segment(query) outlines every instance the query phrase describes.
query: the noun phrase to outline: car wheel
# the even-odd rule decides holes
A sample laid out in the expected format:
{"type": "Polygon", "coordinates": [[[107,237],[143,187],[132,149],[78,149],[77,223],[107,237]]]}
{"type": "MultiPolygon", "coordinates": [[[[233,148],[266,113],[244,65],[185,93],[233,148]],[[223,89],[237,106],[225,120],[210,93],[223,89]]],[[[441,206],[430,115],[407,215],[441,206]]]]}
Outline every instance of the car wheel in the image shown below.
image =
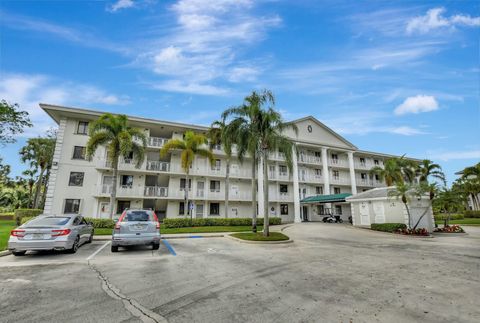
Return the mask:
{"type": "Polygon", "coordinates": [[[333,220],[330,219],[326,221],[329,223],[333,223],[333,220]]]}
{"type": "Polygon", "coordinates": [[[152,250],[158,250],[160,245],[158,244],[160,243],[153,243],[152,246],[152,250]]]}
{"type": "Polygon", "coordinates": [[[345,222],[341,219],[340,218],[338,222],[341,223],[345,222]]]}
{"type": "Polygon", "coordinates": [[[12,251],[12,254],[15,256],[21,256],[25,255],[26,251],[12,251]]]}
{"type": "Polygon", "coordinates": [[[73,244],[71,249],[68,250],[69,253],[76,253],[79,247],[79,243],[80,239],[79,236],[77,236],[73,244]]]}
{"type": "Polygon", "coordinates": [[[112,244],[111,248],[111,252],[118,252],[118,246],[113,246],[112,244]]]}
{"type": "Polygon", "coordinates": [[[91,243],[93,240],[94,233],[92,232],[87,242],[87,243],[91,243]]]}

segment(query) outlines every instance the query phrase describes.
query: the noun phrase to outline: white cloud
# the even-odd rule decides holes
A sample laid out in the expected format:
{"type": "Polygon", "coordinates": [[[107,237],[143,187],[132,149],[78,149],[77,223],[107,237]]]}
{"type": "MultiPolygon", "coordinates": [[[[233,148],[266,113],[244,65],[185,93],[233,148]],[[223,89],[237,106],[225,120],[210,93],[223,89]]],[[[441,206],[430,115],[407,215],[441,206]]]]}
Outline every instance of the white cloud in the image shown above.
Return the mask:
{"type": "Polygon", "coordinates": [[[166,80],[168,81],[159,82],[152,85],[153,88],[159,90],[173,92],[194,94],[203,95],[214,95],[212,96],[221,95],[227,95],[230,91],[229,89],[212,85],[206,84],[201,84],[194,82],[185,82],[178,80],[166,80]]]}
{"type": "Polygon", "coordinates": [[[107,9],[112,12],[116,12],[119,10],[133,7],[135,6],[135,2],[132,0],[118,0],[118,1],[114,3],[110,6],[107,9]]]}
{"type": "Polygon", "coordinates": [[[436,111],[439,107],[437,100],[433,96],[421,95],[416,96],[408,97],[404,102],[396,107],[394,111],[395,115],[402,115],[411,113],[416,114],[424,112],[436,111]]]}
{"type": "Polygon", "coordinates": [[[454,160],[475,159],[480,159],[480,150],[476,149],[478,150],[455,151],[443,152],[437,152],[431,153],[431,159],[436,159],[444,161],[454,160]]]}
{"type": "Polygon", "coordinates": [[[228,78],[230,82],[252,82],[256,80],[258,75],[260,74],[260,72],[257,68],[251,67],[235,67],[231,69],[230,74],[228,78]]]}
{"type": "Polygon", "coordinates": [[[407,136],[417,135],[426,134],[425,132],[418,129],[413,128],[409,126],[399,126],[401,127],[397,127],[386,129],[386,132],[390,132],[390,133],[402,135],[407,136]]]}
{"type": "Polygon", "coordinates": [[[425,15],[412,18],[409,20],[406,26],[406,33],[411,34],[416,33],[425,34],[431,31],[443,28],[450,27],[454,27],[457,25],[461,25],[473,27],[474,26],[480,26],[480,17],[472,17],[469,15],[461,15],[461,14],[449,17],[445,17],[442,15],[446,12],[445,8],[440,7],[436,8],[429,9],[425,15]]]}
{"type": "Polygon", "coordinates": [[[50,118],[39,108],[39,103],[48,103],[60,105],[87,105],[91,104],[114,105],[121,105],[128,104],[129,100],[128,96],[118,96],[107,92],[92,85],[80,84],[67,81],[60,81],[54,78],[43,75],[11,74],[4,73],[0,82],[0,98],[12,103],[18,103],[21,109],[28,112],[35,127],[27,129],[24,135],[29,136],[40,134],[44,132],[54,125],[50,118]]]}

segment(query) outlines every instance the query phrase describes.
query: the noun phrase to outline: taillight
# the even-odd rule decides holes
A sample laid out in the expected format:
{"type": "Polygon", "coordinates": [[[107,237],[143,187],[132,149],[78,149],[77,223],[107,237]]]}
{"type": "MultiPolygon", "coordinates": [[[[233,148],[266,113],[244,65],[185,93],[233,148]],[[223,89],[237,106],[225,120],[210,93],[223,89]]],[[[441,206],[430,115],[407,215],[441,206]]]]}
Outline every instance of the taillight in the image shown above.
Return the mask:
{"type": "Polygon", "coordinates": [[[156,221],[156,229],[160,229],[160,224],[158,220],[158,218],[155,212],[153,212],[153,216],[155,221],[156,221]]]}
{"type": "Polygon", "coordinates": [[[52,230],[52,232],[51,236],[62,236],[67,235],[72,231],[69,229],[61,229],[57,230],[52,230]]]}
{"type": "Polygon", "coordinates": [[[115,225],[114,229],[116,230],[120,230],[120,224],[118,221],[115,225]]]}
{"type": "Polygon", "coordinates": [[[156,229],[160,229],[160,224],[157,220],[156,225],[156,229]]]}
{"type": "Polygon", "coordinates": [[[25,230],[12,230],[11,232],[11,236],[19,237],[23,237],[25,234],[25,230]]]}

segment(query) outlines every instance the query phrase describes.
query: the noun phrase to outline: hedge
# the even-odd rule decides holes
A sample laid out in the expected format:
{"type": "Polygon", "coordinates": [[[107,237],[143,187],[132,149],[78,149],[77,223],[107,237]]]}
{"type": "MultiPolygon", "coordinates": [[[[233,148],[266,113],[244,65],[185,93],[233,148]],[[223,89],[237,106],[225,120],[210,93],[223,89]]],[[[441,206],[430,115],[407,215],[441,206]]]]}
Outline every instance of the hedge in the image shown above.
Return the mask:
{"type": "Polygon", "coordinates": [[[18,226],[22,224],[22,218],[26,217],[30,217],[31,218],[43,213],[43,210],[41,209],[17,209],[14,214],[14,218],[18,226]]]}
{"type": "MultiPolygon", "coordinates": [[[[210,218],[194,219],[190,220],[189,218],[167,218],[163,220],[163,227],[168,228],[173,228],[188,227],[192,226],[196,227],[205,226],[250,226],[252,223],[252,218],[210,218]]],[[[281,218],[277,217],[273,217],[269,218],[269,225],[277,225],[281,224],[281,218]]],[[[263,218],[257,218],[257,225],[263,225],[263,218]]]]}
{"type": "Polygon", "coordinates": [[[480,210],[468,210],[464,212],[465,219],[466,218],[480,218],[480,210]]]}
{"type": "MultiPolygon", "coordinates": [[[[442,221],[448,218],[448,214],[442,213],[443,214],[438,214],[434,215],[434,219],[437,221],[442,221]]],[[[450,216],[450,220],[460,220],[464,219],[464,215],[462,214],[451,214],[450,216]]]]}
{"type": "Polygon", "coordinates": [[[116,222],[114,220],[110,219],[103,219],[86,217],[85,220],[88,222],[92,222],[94,228],[100,228],[113,229],[115,225],[116,222]]]}
{"type": "Polygon", "coordinates": [[[387,232],[395,232],[400,229],[406,229],[407,227],[405,224],[401,223],[374,223],[370,225],[372,230],[387,232]]]}
{"type": "Polygon", "coordinates": [[[23,217],[21,218],[21,222],[20,224],[22,225],[27,222],[35,218],[34,216],[26,216],[28,217],[23,217]]]}

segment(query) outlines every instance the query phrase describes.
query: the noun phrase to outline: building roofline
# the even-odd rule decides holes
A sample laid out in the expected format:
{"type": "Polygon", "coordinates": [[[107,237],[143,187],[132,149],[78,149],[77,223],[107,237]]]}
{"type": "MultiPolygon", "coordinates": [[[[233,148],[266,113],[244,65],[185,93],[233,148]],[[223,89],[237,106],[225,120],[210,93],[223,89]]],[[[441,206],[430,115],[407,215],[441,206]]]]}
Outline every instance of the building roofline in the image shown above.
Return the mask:
{"type": "MultiPolygon", "coordinates": [[[[354,152],[357,153],[369,155],[374,155],[384,157],[392,158],[396,158],[401,157],[401,156],[389,154],[374,152],[362,150],[358,150],[354,152]]],[[[409,157],[405,157],[406,159],[419,162],[421,161],[421,159],[409,157]]]]}
{"type": "Polygon", "coordinates": [[[288,123],[295,123],[307,120],[311,120],[318,124],[320,126],[324,128],[338,139],[340,140],[349,146],[354,150],[358,150],[358,147],[357,147],[352,143],[334,131],[326,125],[310,114],[309,116],[304,117],[287,122],[288,123]]]}
{"type": "MultiPolygon", "coordinates": [[[[39,103],[39,105],[58,125],[59,119],[51,112],[62,112],[82,114],[89,115],[97,115],[99,116],[105,113],[119,114],[119,113],[80,108],[63,106],[44,103],[39,103]]],[[[168,126],[172,126],[186,128],[192,128],[197,130],[206,131],[210,129],[210,127],[184,123],[174,122],[156,119],[140,117],[128,115],[127,116],[129,120],[139,122],[154,123],[168,126]]]]}

